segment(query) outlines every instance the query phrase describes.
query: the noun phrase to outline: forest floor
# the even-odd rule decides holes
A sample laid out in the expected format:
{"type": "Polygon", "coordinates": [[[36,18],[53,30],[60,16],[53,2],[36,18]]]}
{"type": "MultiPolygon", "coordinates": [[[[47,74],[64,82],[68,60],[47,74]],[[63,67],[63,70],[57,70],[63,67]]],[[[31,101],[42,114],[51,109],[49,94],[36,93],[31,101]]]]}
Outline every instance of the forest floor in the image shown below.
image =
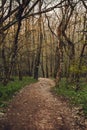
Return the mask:
{"type": "Polygon", "coordinates": [[[38,82],[25,87],[18,93],[14,96],[7,109],[5,114],[0,118],[0,130],[87,130],[87,128],[83,125],[85,125],[85,121],[83,116],[82,111],[80,108],[70,106],[67,100],[63,98],[57,96],[51,91],[55,84],[53,80],[44,78],[39,78],[39,80],[38,82]]]}

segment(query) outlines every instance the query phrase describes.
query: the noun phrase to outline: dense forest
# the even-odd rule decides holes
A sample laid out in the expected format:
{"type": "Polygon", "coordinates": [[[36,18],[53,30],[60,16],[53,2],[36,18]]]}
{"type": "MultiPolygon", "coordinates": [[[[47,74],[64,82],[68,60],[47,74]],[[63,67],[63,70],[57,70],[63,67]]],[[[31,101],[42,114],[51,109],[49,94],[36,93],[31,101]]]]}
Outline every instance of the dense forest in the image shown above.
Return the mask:
{"type": "Polygon", "coordinates": [[[67,82],[71,82],[71,81],[76,83],[76,91],[81,88],[80,87],[79,82],[81,78],[85,78],[86,82],[87,80],[87,4],[86,0],[47,0],[49,1],[43,0],[17,0],[0,0],[0,82],[2,82],[5,86],[10,80],[14,80],[14,76],[19,76],[19,80],[22,80],[23,76],[32,76],[36,79],[38,79],[38,77],[51,77],[55,78],[56,84],[58,87],[59,85],[59,81],[60,81],[62,77],[66,77],[67,82]]]}

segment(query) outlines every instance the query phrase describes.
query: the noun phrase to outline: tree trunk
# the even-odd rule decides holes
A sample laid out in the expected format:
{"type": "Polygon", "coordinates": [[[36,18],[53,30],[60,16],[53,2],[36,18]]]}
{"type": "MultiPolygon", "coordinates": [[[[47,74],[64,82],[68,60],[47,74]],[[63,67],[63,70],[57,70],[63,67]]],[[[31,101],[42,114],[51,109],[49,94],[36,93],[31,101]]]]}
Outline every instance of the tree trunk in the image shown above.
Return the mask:
{"type": "Polygon", "coordinates": [[[58,66],[58,70],[56,76],[56,86],[59,87],[59,83],[61,79],[62,69],[62,64],[63,54],[62,49],[63,49],[62,45],[62,41],[60,39],[58,42],[58,60],[59,58],[58,66]]]}
{"type": "Polygon", "coordinates": [[[42,59],[41,64],[42,74],[44,78],[45,76],[44,66],[43,57],[43,50],[42,53],[42,59]]]}
{"type": "MultiPolygon", "coordinates": [[[[36,79],[37,81],[38,77],[39,67],[40,63],[40,59],[42,46],[43,37],[42,32],[42,23],[40,22],[42,22],[41,18],[42,20],[42,15],[40,13],[39,21],[39,25],[38,23],[39,27],[39,43],[37,52],[35,61],[34,74],[34,79],[36,79]]],[[[39,5],[39,11],[41,11],[42,3],[42,1],[40,0],[39,5]]]]}

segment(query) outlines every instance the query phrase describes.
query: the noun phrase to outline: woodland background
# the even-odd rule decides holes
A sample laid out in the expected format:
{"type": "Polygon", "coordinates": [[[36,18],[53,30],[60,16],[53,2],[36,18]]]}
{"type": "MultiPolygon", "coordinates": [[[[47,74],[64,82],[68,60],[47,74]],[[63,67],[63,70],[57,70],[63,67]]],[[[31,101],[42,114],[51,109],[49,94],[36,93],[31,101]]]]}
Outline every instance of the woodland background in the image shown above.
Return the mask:
{"type": "Polygon", "coordinates": [[[86,0],[18,0],[0,0],[0,82],[4,84],[5,85],[7,85],[9,81],[14,80],[14,76],[18,76],[20,81],[25,76],[31,76],[35,78],[36,79],[38,79],[38,77],[50,77],[55,78],[56,84],[56,86],[59,86],[59,82],[62,78],[66,78],[67,82],[75,82],[75,89],[76,91],[80,89],[80,79],[84,78],[86,82],[87,80],[87,4],[86,0]]]}

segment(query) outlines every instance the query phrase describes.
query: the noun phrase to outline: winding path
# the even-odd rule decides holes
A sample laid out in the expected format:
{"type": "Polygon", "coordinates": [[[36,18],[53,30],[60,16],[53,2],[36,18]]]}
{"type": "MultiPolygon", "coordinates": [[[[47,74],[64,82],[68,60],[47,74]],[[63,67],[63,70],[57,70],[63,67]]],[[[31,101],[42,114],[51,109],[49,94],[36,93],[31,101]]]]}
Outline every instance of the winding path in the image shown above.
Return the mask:
{"type": "Polygon", "coordinates": [[[55,84],[53,80],[44,78],[40,78],[38,82],[29,86],[27,86],[20,91],[13,99],[9,105],[5,117],[6,115],[5,121],[3,118],[2,123],[4,125],[2,125],[0,130],[83,130],[82,127],[80,128],[77,122],[78,121],[76,115],[76,109],[74,112],[74,109],[71,109],[67,102],[56,96],[52,94],[51,89],[55,84]]]}

